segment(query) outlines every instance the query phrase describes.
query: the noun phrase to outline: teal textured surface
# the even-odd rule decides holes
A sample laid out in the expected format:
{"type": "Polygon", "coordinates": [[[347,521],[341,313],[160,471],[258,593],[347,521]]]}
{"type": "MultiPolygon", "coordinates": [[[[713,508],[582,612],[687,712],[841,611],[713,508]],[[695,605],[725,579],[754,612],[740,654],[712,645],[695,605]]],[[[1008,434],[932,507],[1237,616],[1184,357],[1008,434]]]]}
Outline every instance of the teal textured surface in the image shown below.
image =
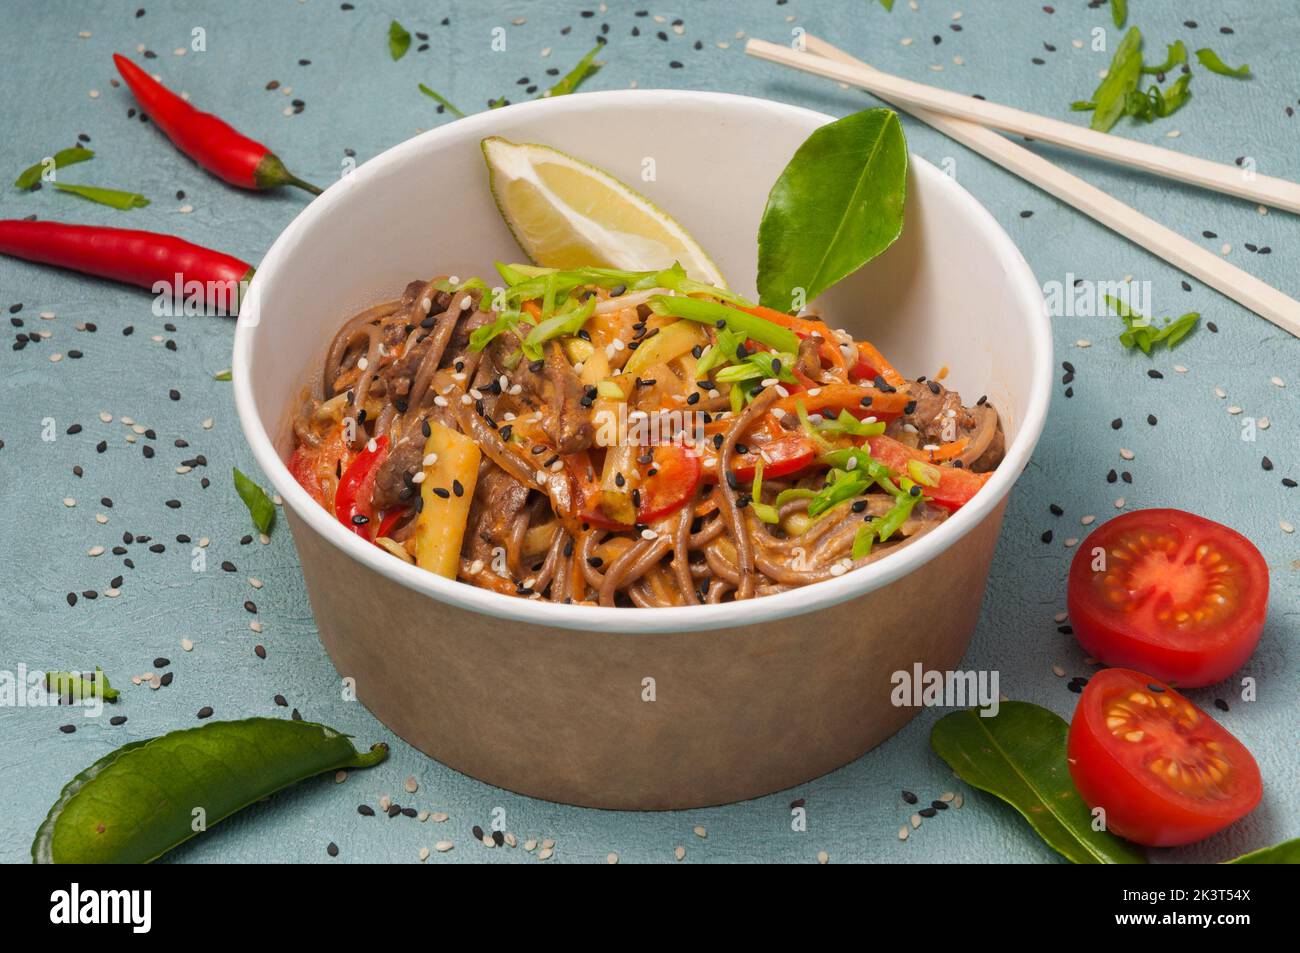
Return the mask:
{"type": "MultiPolygon", "coordinates": [[[[859,761],[797,789],[725,808],[662,814],[603,813],[540,802],[481,785],[410,749],[342,691],[317,636],[284,519],[262,546],[230,481],[234,465],[259,478],[238,428],[229,384],[213,378],[230,364],[230,320],[155,317],[148,293],[0,258],[0,314],[9,335],[50,332],[21,350],[0,347],[0,566],[0,671],[103,668],[125,696],[110,713],[129,716],[119,727],[60,708],[0,707],[0,861],[25,861],[36,828],[67,779],[115,746],[191,725],[204,705],[223,718],[300,713],[355,735],[359,747],[388,740],[391,760],[339,783],[322,777],[275,796],[169,855],[166,861],[418,861],[420,849],[448,839],[457,846],[427,863],[530,861],[534,853],[476,845],[470,831],[498,820],[519,838],[555,839],[555,861],[672,862],[680,844],[688,861],[837,862],[1050,862],[1058,859],[1007,806],[957,781],[927,744],[935,710],[859,761]],[[910,813],[901,788],[928,799],[960,791],[966,803],[897,838],[910,813]],[[445,822],[359,816],[356,806],[381,798],[450,816],[445,822]],[[210,540],[201,572],[178,535],[210,540]],[[174,672],[169,686],[132,685],[132,674],[174,672]],[[790,802],[806,800],[807,831],[793,830],[790,802]],[[125,533],[153,538],[113,554],[125,533]],[[174,472],[199,454],[207,465],[174,472]]],[[[342,173],[352,149],[359,163],[422,130],[452,120],[416,88],[422,81],[468,113],[555,81],[608,27],[605,65],[584,89],[673,87],[745,92],[843,115],[875,101],[863,94],[745,57],[743,35],[787,42],[804,28],[893,73],[1059,118],[1093,90],[1110,54],[1092,51],[1094,30],[1118,39],[1107,7],[1022,0],[898,0],[891,14],[873,0],[699,3],[494,2],[297,0],[103,3],[13,6],[0,39],[3,62],[0,219],[30,216],[172,232],[255,262],[310,197],[299,192],[253,196],[223,185],[176,152],[153,126],[128,117],[130,94],[110,84],[112,52],[122,52],[278,153],[298,175],[324,185],[342,173]],[[73,144],[83,132],[97,157],[60,173],[63,181],[140,191],[152,205],[122,213],[49,189],[23,194],[8,181],[43,156],[73,144]],[[386,32],[393,17],[418,36],[401,62],[390,60],[386,32]]],[[[1299,342],[1173,268],[906,116],[910,149],[951,172],[1008,230],[1045,286],[1083,281],[1150,281],[1153,314],[1203,313],[1202,326],[1176,350],[1147,358],[1120,348],[1117,317],[1054,317],[1057,361],[1073,364],[1072,398],[1058,382],[1046,434],[1012,496],[967,668],[998,670],[1005,695],[1042,704],[1069,718],[1078,697],[1065,684],[1092,671],[1073,638],[1058,631],[1070,545],[1118,507],[1178,506],[1233,525],[1260,546],[1273,573],[1269,620],[1257,654],[1231,682],[1188,693],[1255,752],[1265,780],[1264,804],[1246,820],[1196,847],[1151,852],[1153,861],[1217,861],[1297,835],[1300,548],[1300,491],[1281,482],[1300,475],[1299,342]],[[1242,702],[1240,678],[1255,680],[1258,700],[1242,702]]],[[[1290,40],[1300,23],[1294,0],[1133,0],[1129,22],[1142,27],[1153,60],[1176,38],[1253,68],[1246,82],[1196,71],[1186,108],[1148,127],[1122,121],[1114,133],[1300,180],[1300,67],[1290,40]]],[[[1300,295],[1298,218],[1045,148],[1054,160],[1294,296],[1300,295]]]]}

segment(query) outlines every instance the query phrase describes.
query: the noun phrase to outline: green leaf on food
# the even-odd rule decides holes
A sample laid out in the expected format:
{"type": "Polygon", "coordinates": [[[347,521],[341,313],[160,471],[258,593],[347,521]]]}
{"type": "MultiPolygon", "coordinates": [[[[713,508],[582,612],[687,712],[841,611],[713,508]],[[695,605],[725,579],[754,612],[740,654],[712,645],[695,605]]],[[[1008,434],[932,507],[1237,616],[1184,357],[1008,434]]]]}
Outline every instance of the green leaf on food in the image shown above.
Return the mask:
{"type": "Polygon", "coordinates": [[[388,44],[391,57],[394,61],[400,60],[407,52],[411,44],[411,35],[398,21],[394,20],[390,23],[388,34],[388,44]]]}
{"type": "Polygon", "coordinates": [[[301,780],[326,771],[374,766],[387,758],[387,745],[377,745],[359,754],[347,736],[316,722],[254,718],[240,721],[214,722],[122,746],[97,761],[68,782],[37,831],[31,850],[34,863],[147,863],[195,835],[193,808],[202,805],[207,829],[239,810],[301,780]]]}
{"type": "Polygon", "coordinates": [[[936,723],[931,733],[931,747],[962,780],[1007,802],[1021,814],[1048,845],[1074,863],[1138,864],[1146,862],[1140,849],[1108,832],[1094,830],[1092,813],[1072,784],[1066,759],[1067,723],[1052,711],[1027,702],[1004,701],[995,716],[983,717],[975,708],[949,714],[936,723]]]}
{"type": "Polygon", "coordinates": [[[146,207],[151,201],[138,193],[88,186],[52,182],[51,185],[57,190],[74,194],[94,202],[120,210],[127,210],[146,207]]]}
{"type": "Polygon", "coordinates": [[[1116,27],[1123,28],[1127,19],[1127,0],[1110,0],[1110,3],[1113,21],[1116,27]]]}
{"type": "Polygon", "coordinates": [[[1149,356],[1156,345],[1161,344],[1168,348],[1174,348],[1199,322],[1200,314],[1196,312],[1187,313],[1159,327],[1147,316],[1133,311],[1122,301],[1110,295],[1105,295],[1106,302],[1124,321],[1125,329],[1120,336],[1121,344],[1128,349],[1137,348],[1149,356]]]}
{"type": "Polygon", "coordinates": [[[90,160],[96,155],[93,151],[78,146],[59,151],[24,170],[15,181],[14,185],[20,189],[32,189],[40,182],[47,169],[58,169],[70,165],[90,160]]]}
{"type": "Polygon", "coordinates": [[[888,11],[892,11],[894,4],[895,0],[879,0],[880,4],[888,11]]]}
{"type": "Polygon", "coordinates": [[[275,505],[262,488],[236,468],[233,472],[235,486],[238,494],[248,509],[254,524],[261,533],[268,533],[275,520],[275,505]]]}
{"type": "Polygon", "coordinates": [[[1107,132],[1126,112],[1128,93],[1136,91],[1142,64],[1142,37],[1137,27],[1132,27],[1126,33],[1115,52],[1106,76],[1093,94],[1090,101],[1096,104],[1090,124],[1091,129],[1107,132]]]}
{"type": "Polygon", "coordinates": [[[422,83],[417,85],[421,92],[433,99],[448,111],[459,118],[464,118],[465,114],[441,94],[422,83]]]}
{"type": "Polygon", "coordinates": [[[594,59],[604,44],[597,44],[567,73],[552,87],[543,93],[541,98],[546,98],[573,93],[583,81],[600,69],[600,64],[595,63],[594,59]]]}
{"type": "Polygon", "coordinates": [[[1256,850],[1245,854],[1225,862],[1229,864],[1300,864],[1300,838],[1294,838],[1278,844],[1256,850]]]}
{"type": "Polygon", "coordinates": [[[897,113],[884,108],[864,110],[818,128],[798,149],[771,189],[759,228],[757,285],[761,303],[780,311],[791,311],[797,295],[809,301],[886,250],[900,236],[903,227],[908,159],[907,146],[897,113]]]}
{"type": "Polygon", "coordinates": [[[1223,62],[1216,52],[1208,48],[1203,48],[1196,51],[1197,58],[1201,65],[1210,71],[1216,74],[1238,78],[1251,78],[1250,67],[1245,64],[1235,68],[1227,65],[1223,62]]]}
{"type": "Polygon", "coordinates": [[[97,668],[94,673],[55,672],[47,672],[45,676],[46,690],[59,697],[69,697],[74,701],[80,701],[98,696],[109,702],[115,702],[121,693],[116,689],[112,688],[107,677],[101,669],[97,668]]]}

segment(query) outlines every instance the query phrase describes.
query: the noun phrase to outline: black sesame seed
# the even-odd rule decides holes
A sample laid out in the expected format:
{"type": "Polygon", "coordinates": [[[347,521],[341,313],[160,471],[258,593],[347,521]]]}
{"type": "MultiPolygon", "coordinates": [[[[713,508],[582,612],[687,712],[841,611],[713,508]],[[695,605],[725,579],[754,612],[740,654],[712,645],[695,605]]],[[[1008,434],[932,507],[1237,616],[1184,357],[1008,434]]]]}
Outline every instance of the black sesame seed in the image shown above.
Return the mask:
{"type": "Polygon", "coordinates": [[[197,719],[205,719],[212,716],[214,712],[213,708],[209,706],[203,706],[197,713],[197,719]]]}
{"type": "Polygon", "coordinates": [[[918,803],[918,799],[915,794],[904,789],[901,793],[902,798],[905,803],[912,805],[918,803]]]}

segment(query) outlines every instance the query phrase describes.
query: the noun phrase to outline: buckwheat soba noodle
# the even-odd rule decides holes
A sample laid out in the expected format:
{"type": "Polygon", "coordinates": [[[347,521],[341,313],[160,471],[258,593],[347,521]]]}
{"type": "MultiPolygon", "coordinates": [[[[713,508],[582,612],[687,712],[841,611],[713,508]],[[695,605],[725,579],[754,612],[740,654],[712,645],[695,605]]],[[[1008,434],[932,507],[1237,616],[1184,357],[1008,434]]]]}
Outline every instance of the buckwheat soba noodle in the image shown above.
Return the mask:
{"type": "Polygon", "coordinates": [[[933,529],[980,490],[1005,451],[998,412],[982,398],[969,406],[937,379],[905,379],[871,344],[829,327],[814,315],[795,316],[752,305],[727,291],[691,281],[679,266],[654,273],[590,268],[567,271],[500,265],[502,288],[446,276],[409,284],[400,298],[367,308],[343,324],[327,351],[318,393],[308,397],[294,420],[296,447],[289,466],[299,483],[353,532],[405,561],[446,577],[518,597],[603,606],[667,607],[748,599],[822,581],[881,558],[933,529]]]}

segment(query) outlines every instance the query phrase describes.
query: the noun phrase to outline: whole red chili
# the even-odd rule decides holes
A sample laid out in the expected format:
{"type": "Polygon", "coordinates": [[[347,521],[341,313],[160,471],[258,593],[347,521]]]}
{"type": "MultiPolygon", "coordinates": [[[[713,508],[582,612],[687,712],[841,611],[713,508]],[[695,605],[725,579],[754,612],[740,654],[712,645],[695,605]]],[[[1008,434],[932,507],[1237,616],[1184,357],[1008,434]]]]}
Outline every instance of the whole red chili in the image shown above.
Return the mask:
{"type": "Polygon", "coordinates": [[[321,189],[291,174],[280,159],[265,146],[243,135],[215,115],[200,111],[158,82],[126,57],[114,53],[114,61],[120,73],[144,111],[180,150],[205,169],[228,183],[242,188],[258,190],[291,185],[319,195],[321,189]]]}
{"type": "Polygon", "coordinates": [[[160,281],[172,285],[181,281],[180,294],[192,281],[208,287],[215,283],[231,288],[252,278],[253,266],[232,256],[196,245],[176,237],[152,232],[44,221],[0,220],[0,253],[26,260],[75,270],[83,273],[153,289],[160,281]]]}

